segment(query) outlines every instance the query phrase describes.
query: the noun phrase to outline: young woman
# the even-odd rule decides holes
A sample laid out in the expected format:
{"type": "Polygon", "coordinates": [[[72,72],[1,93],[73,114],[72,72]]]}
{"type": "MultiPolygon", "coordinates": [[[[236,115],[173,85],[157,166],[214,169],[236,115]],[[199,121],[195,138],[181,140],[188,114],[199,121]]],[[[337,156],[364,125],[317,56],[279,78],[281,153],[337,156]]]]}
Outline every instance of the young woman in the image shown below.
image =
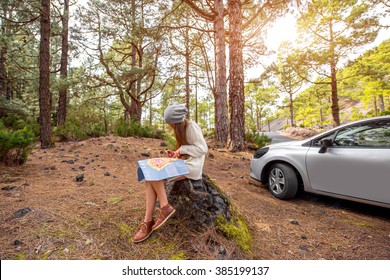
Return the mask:
{"type": "MultiPolygon", "coordinates": [[[[200,128],[196,122],[190,121],[185,118],[188,112],[187,108],[182,104],[169,104],[164,113],[165,122],[174,130],[176,141],[176,151],[167,151],[168,156],[176,158],[183,158],[189,170],[189,174],[175,179],[176,180],[181,180],[186,178],[194,180],[201,179],[205,158],[208,148],[200,128]]],[[[164,181],[145,181],[146,197],[146,208],[144,220],[139,227],[133,239],[135,243],[141,242],[147,239],[151,233],[159,228],[175,213],[175,209],[169,204],[165,190],[164,181]],[[157,199],[159,200],[160,206],[156,220],[152,219],[157,199]]]]}

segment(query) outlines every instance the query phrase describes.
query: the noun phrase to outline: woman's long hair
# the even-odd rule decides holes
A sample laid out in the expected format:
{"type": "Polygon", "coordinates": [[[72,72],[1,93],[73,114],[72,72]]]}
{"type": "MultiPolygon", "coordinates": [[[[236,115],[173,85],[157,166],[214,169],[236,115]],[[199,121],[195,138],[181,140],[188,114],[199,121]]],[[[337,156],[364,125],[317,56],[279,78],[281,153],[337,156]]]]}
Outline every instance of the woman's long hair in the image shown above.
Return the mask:
{"type": "Polygon", "coordinates": [[[187,129],[188,121],[187,119],[184,119],[184,121],[180,123],[176,124],[175,123],[174,130],[176,141],[176,149],[179,149],[181,145],[187,145],[189,144],[187,140],[186,129],[187,129]]]}

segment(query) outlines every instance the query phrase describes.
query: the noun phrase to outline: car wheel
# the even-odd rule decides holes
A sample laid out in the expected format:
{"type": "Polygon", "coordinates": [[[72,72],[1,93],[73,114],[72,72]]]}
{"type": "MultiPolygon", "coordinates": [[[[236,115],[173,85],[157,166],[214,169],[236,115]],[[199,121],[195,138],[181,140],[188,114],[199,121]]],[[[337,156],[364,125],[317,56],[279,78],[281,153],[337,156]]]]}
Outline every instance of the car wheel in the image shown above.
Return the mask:
{"type": "Polygon", "coordinates": [[[296,194],[298,189],[298,183],[297,176],[294,170],[290,166],[283,164],[278,163],[273,165],[269,170],[268,177],[268,188],[272,195],[280,199],[289,199],[293,198],[296,194]]]}

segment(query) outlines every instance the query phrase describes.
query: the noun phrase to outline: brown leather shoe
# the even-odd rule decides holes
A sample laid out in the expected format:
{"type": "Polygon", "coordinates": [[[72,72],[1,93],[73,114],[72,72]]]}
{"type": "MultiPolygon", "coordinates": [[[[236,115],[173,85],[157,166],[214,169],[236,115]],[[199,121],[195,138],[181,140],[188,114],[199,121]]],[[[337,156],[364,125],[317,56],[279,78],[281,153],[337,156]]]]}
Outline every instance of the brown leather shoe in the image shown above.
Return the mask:
{"type": "Polygon", "coordinates": [[[169,204],[167,204],[167,205],[159,209],[158,215],[155,223],[153,227],[152,228],[153,231],[158,229],[159,228],[174,214],[176,210],[169,204]]]}
{"type": "Polygon", "coordinates": [[[144,222],[139,225],[137,233],[134,235],[133,240],[134,243],[138,243],[143,241],[147,239],[153,231],[152,228],[154,224],[154,222],[153,220],[149,222],[144,222]]]}

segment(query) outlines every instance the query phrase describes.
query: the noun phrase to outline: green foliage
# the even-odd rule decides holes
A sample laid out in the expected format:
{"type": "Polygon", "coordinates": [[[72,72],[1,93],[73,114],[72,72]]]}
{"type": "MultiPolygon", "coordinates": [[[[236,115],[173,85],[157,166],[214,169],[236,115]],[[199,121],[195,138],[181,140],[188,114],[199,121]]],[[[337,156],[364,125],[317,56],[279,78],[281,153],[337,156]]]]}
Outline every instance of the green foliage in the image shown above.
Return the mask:
{"type": "Polygon", "coordinates": [[[68,119],[65,124],[65,125],[61,127],[57,127],[53,129],[54,134],[59,140],[60,141],[69,141],[84,140],[88,138],[88,136],[86,132],[82,129],[80,123],[74,120],[68,119]]]}
{"type": "Polygon", "coordinates": [[[265,135],[265,134],[253,131],[251,132],[247,132],[245,136],[245,140],[249,143],[255,144],[258,147],[256,148],[260,148],[270,144],[272,139],[265,135]]]}
{"type": "Polygon", "coordinates": [[[380,116],[385,116],[390,115],[390,110],[387,110],[382,112],[381,111],[380,116]]]}
{"type": "Polygon", "coordinates": [[[167,259],[170,260],[184,260],[186,259],[185,252],[181,251],[177,252],[167,259]]]}
{"type": "Polygon", "coordinates": [[[83,140],[87,139],[91,137],[98,137],[106,135],[103,123],[99,122],[93,122],[93,120],[87,120],[82,122],[77,119],[82,119],[73,117],[67,119],[64,126],[54,128],[53,131],[54,135],[61,141],[72,141],[83,140]]]}
{"type": "Polygon", "coordinates": [[[223,216],[218,216],[216,220],[216,224],[219,230],[221,230],[224,235],[229,239],[233,241],[240,247],[242,251],[247,252],[250,250],[253,242],[253,238],[250,233],[248,228],[243,218],[237,213],[236,214],[229,223],[223,216]]]}
{"type": "Polygon", "coordinates": [[[22,119],[16,115],[7,115],[6,117],[2,118],[2,121],[5,127],[7,127],[13,130],[18,130],[23,128],[26,126],[26,122],[22,119]]]}
{"type": "Polygon", "coordinates": [[[25,103],[25,102],[20,99],[8,99],[4,96],[0,96],[0,114],[4,115],[9,114],[16,114],[22,116],[26,116],[30,114],[31,114],[31,112],[27,107],[25,103]]]}
{"type": "MultiPolygon", "coordinates": [[[[1,119],[0,122],[0,162],[1,162],[7,165],[19,165],[24,164],[27,160],[28,156],[31,151],[33,142],[35,141],[35,136],[32,130],[29,126],[25,125],[24,127],[20,128],[23,123],[19,118],[11,127],[7,127],[1,119]],[[15,129],[11,128],[14,126],[17,128],[15,129]]],[[[11,125],[8,123],[9,119],[6,120],[7,125],[11,125]]]]}
{"type": "MultiPolygon", "coordinates": [[[[390,74],[389,59],[390,55],[390,40],[386,40],[376,48],[369,50],[342,70],[339,70],[337,75],[338,85],[339,104],[348,110],[340,110],[341,120],[348,121],[356,120],[377,115],[388,115],[390,107],[390,86],[388,78],[390,74]]],[[[317,80],[318,83],[302,91],[294,100],[294,113],[296,122],[299,126],[310,127],[319,126],[321,127],[332,124],[332,112],[330,98],[331,89],[329,85],[319,83],[329,81],[328,80],[317,80]]],[[[279,110],[278,115],[283,115],[282,119],[288,115],[288,108],[284,107],[288,103],[283,103],[284,106],[279,110]]]]}
{"type": "Polygon", "coordinates": [[[117,122],[117,123],[115,127],[115,134],[122,137],[136,136],[148,138],[164,139],[164,132],[161,130],[148,126],[144,126],[137,121],[133,120],[132,121],[128,121],[121,119],[117,122]]]}
{"type": "Polygon", "coordinates": [[[93,123],[91,124],[87,124],[86,134],[91,137],[98,137],[106,135],[103,123],[93,123]]]}

